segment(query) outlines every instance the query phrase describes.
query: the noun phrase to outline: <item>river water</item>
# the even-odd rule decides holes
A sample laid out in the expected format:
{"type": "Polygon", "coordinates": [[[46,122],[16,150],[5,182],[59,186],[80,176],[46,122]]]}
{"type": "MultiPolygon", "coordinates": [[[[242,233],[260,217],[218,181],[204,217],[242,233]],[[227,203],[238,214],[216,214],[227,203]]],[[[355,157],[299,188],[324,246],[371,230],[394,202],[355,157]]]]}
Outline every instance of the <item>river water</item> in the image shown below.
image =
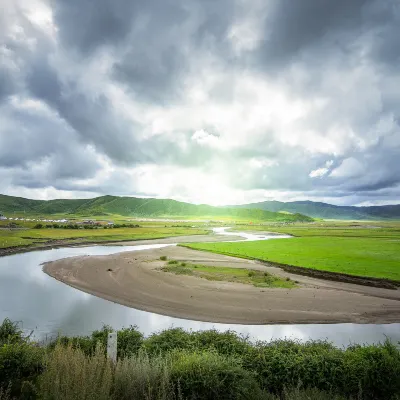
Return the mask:
{"type": "MultiPolygon", "coordinates": [[[[254,340],[267,340],[283,338],[294,338],[303,341],[311,339],[326,339],[339,346],[346,346],[352,343],[372,343],[382,341],[387,337],[395,341],[400,341],[400,324],[374,325],[341,324],[279,325],[236,325],[209,323],[179,319],[133,309],[101,299],[68,286],[50,277],[42,272],[42,263],[68,257],[84,255],[104,255],[127,251],[139,251],[145,249],[171,246],[164,244],[154,244],[150,245],[126,246],[99,246],[63,248],[12,255],[0,258],[0,321],[7,317],[14,321],[20,321],[22,328],[28,332],[33,331],[36,339],[41,340],[54,336],[60,333],[68,335],[85,335],[107,323],[116,329],[136,324],[145,335],[171,327],[182,327],[186,329],[201,330],[214,328],[223,331],[229,329],[248,335],[254,340]]],[[[254,235],[247,233],[241,233],[245,240],[264,240],[283,237],[277,236],[254,235]]],[[[231,234],[220,228],[214,231],[218,234],[231,234]]]]}

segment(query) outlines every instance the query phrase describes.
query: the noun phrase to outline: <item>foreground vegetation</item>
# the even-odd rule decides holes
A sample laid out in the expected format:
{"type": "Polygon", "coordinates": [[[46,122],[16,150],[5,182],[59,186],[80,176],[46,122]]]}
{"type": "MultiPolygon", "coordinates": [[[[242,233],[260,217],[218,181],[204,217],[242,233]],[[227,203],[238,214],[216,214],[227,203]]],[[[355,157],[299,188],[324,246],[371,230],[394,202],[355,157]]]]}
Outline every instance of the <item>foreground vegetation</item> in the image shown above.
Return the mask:
{"type": "Polygon", "coordinates": [[[400,223],[382,223],[366,227],[361,223],[321,222],[316,224],[281,226],[267,226],[263,225],[253,226],[237,226],[236,230],[270,231],[294,235],[294,238],[251,242],[229,243],[205,243],[187,244],[190,248],[241,257],[331,272],[342,273],[357,276],[379,278],[400,282],[400,223]]]}
{"type": "Polygon", "coordinates": [[[87,337],[61,337],[46,346],[37,344],[24,337],[15,325],[6,319],[0,327],[0,396],[1,400],[14,398],[29,399],[177,399],[285,399],[289,400],[350,399],[399,399],[400,387],[400,350],[389,342],[372,346],[352,346],[346,349],[339,349],[326,342],[308,342],[303,344],[287,340],[253,344],[246,338],[229,331],[222,333],[216,331],[188,332],[178,329],[169,329],[145,338],[134,326],[118,332],[118,361],[115,366],[107,360],[104,350],[109,328],[105,327],[87,337]]]}
{"type": "Polygon", "coordinates": [[[179,275],[186,275],[198,277],[213,281],[223,281],[247,284],[253,285],[257,287],[280,288],[292,288],[296,287],[296,283],[289,278],[285,279],[271,274],[267,272],[256,270],[241,268],[222,267],[210,266],[199,264],[195,264],[170,260],[162,269],[163,271],[173,273],[179,275]]]}

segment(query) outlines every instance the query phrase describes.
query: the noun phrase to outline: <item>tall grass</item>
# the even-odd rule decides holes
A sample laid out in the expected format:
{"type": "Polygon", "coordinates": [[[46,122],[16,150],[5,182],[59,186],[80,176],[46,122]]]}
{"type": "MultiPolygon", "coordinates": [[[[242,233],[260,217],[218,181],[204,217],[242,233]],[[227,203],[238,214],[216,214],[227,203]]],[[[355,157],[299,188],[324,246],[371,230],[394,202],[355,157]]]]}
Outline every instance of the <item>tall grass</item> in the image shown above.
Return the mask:
{"type": "Polygon", "coordinates": [[[81,350],[72,348],[71,346],[65,347],[57,345],[47,358],[45,365],[45,371],[41,377],[40,382],[40,391],[42,400],[109,400],[113,381],[113,375],[111,363],[106,357],[102,348],[98,346],[93,356],[86,356],[81,350]]]}
{"type": "Polygon", "coordinates": [[[118,361],[115,370],[115,380],[114,385],[113,398],[121,400],[129,400],[133,399],[144,400],[167,400],[173,398],[173,389],[170,382],[170,364],[168,358],[164,358],[160,356],[150,358],[145,351],[136,356],[132,356],[118,361]]]}

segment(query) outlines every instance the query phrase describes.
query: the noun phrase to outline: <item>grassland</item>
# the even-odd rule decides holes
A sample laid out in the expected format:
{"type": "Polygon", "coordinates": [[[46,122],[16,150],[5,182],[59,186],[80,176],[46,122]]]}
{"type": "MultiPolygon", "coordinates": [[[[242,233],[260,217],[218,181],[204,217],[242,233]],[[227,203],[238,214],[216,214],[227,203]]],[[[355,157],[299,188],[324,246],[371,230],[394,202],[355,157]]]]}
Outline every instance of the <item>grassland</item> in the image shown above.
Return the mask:
{"type": "Polygon", "coordinates": [[[218,253],[294,266],[358,276],[389,279],[400,283],[400,223],[388,223],[380,224],[373,228],[355,223],[339,223],[335,222],[292,226],[244,226],[236,227],[237,230],[247,230],[271,231],[290,234],[295,236],[294,238],[265,241],[233,243],[213,243],[189,244],[188,247],[218,253]]]}
{"type": "Polygon", "coordinates": [[[186,275],[200,277],[212,281],[225,281],[252,285],[257,287],[280,288],[292,288],[296,287],[296,283],[289,279],[284,279],[273,275],[267,272],[241,268],[219,267],[188,263],[171,260],[162,269],[163,271],[173,273],[179,275],[186,275]]]}
{"type": "Polygon", "coordinates": [[[81,244],[95,242],[126,241],[131,240],[154,239],[176,236],[203,234],[208,234],[209,230],[204,227],[193,228],[189,225],[184,225],[177,227],[172,224],[160,223],[141,223],[141,226],[137,228],[93,229],[46,229],[34,229],[31,222],[26,224],[20,224],[21,229],[0,229],[0,249],[21,246],[25,246],[40,247],[47,243],[56,242],[61,242],[66,245],[77,243],[81,244]]]}

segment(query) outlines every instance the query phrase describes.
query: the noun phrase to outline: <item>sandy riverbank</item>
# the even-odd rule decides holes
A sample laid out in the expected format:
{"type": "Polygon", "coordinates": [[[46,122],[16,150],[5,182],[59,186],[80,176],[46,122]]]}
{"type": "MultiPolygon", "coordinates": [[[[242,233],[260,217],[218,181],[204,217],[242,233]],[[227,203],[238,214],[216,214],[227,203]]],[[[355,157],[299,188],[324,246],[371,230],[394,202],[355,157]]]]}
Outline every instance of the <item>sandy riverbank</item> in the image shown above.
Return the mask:
{"type": "Polygon", "coordinates": [[[182,318],[213,322],[242,324],[329,323],[349,322],[358,323],[385,323],[400,322],[400,290],[391,290],[338,282],[327,281],[288,273],[278,268],[261,264],[253,261],[197,251],[181,247],[172,246],[163,248],[121,253],[108,256],[93,256],[69,258],[49,263],[44,265],[44,272],[57,279],[81,290],[117,303],[142,310],[182,318]],[[300,287],[292,290],[259,288],[248,285],[225,282],[215,282],[195,277],[169,274],[158,270],[165,264],[158,259],[163,255],[182,261],[189,261],[212,265],[264,270],[299,281],[300,287]]]}

